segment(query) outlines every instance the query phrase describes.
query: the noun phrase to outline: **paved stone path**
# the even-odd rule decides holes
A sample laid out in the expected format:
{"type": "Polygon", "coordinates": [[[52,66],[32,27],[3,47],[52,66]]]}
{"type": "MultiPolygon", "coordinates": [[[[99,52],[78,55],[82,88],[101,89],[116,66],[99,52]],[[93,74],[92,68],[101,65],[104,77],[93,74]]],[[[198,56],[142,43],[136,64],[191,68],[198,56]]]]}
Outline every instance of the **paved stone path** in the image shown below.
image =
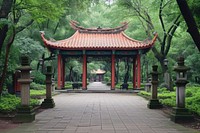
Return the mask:
{"type": "Polygon", "coordinates": [[[92,82],[90,83],[89,83],[88,87],[87,85],[88,90],[110,90],[110,86],[105,85],[107,84],[103,84],[100,82],[92,82]]]}
{"type": "Polygon", "coordinates": [[[186,128],[180,125],[176,124],[172,122],[159,110],[151,110],[146,107],[148,101],[134,94],[108,93],[63,93],[54,97],[56,107],[52,109],[48,109],[36,115],[36,119],[34,122],[22,124],[16,128],[6,132],[9,133],[195,133],[195,131],[186,128]]]}

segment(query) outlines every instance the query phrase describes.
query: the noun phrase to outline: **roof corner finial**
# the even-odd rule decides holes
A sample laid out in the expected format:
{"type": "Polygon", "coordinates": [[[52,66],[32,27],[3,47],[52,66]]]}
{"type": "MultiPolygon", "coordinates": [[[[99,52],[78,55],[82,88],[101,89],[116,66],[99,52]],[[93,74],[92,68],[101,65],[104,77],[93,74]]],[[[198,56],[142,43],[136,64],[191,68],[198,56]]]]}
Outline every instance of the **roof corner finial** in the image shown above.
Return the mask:
{"type": "Polygon", "coordinates": [[[43,35],[45,35],[45,32],[43,31],[38,31],[43,35]]]}
{"type": "Polygon", "coordinates": [[[153,33],[154,37],[152,41],[154,43],[156,40],[158,36],[158,34],[155,30],[153,33]]]}
{"type": "Polygon", "coordinates": [[[102,29],[101,26],[98,26],[97,29],[102,29]]]}

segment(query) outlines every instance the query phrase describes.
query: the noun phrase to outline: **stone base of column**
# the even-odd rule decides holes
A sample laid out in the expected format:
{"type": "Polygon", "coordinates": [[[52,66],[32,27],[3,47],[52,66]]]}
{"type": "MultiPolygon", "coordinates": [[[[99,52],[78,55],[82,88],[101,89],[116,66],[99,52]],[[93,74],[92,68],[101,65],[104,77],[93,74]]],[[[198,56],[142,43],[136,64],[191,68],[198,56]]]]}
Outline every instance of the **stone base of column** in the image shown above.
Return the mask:
{"type": "Polygon", "coordinates": [[[42,108],[54,108],[55,106],[54,100],[52,98],[50,99],[44,99],[44,100],[41,105],[42,108]]]}
{"type": "Polygon", "coordinates": [[[87,90],[87,88],[82,88],[82,90],[87,90]]]}
{"type": "Polygon", "coordinates": [[[160,103],[158,99],[151,99],[147,105],[148,108],[151,109],[158,109],[163,107],[164,106],[160,103]]]}
{"type": "Polygon", "coordinates": [[[22,106],[17,108],[17,113],[13,119],[13,122],[19,122],[26,123],[31,122],[35,120],[35,113],[33,109],[31,107],[27,106],[22,106]]]}
{"type": "Polygon", "coordinates": [[[183,108],[174,107],[171,115],[171,121],[176,122],[174,123],[181,122],[190,122],[194,120],[194,116],[187,110],[189,109],[183,108]]]}

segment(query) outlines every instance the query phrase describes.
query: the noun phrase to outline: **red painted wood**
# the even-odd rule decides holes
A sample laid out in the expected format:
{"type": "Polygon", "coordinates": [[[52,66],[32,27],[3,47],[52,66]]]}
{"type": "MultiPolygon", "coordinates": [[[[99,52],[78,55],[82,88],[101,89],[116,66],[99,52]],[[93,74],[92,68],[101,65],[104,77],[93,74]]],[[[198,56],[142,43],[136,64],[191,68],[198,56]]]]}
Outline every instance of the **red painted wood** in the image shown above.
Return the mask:
{"type": "Polygon", "coordinates": [[[141,66],[140,55],[138,53],[137,58],[137,88],[140,88],[141,84],[141,66]]]}
{"type": "Polygon", "coordinates": [[[61,64],[62,58],[60,54],[58,54],[58,66],[57,70],[58,74],[57,79],[57,89],[61,89],[61,64]]]}
{"type": "Polygon", "coordinates": [[[83,69],[82,82],[82,89],[85,90],[87,89],[87,58],[85,54],[83,56],[83,69]]]}
{"type": "Polygon", "coordinates": [[[136,60],[134,58],[133,63],[133,89],[136,89],[136,77],[137,76],[136,69],[136,60]]]}
{"type": "Polygon", "coordinates": [[[65,63],[63,59],[62,61],[62,83],[61,87],[63,87],[64,89],[65,83],[65,63]]]}
{"type": "Polygon", "coordinates": [[[115,88],[115,56],[116,55],[112,54],[111,61],[111,89],[114,90],[115,88]]]}

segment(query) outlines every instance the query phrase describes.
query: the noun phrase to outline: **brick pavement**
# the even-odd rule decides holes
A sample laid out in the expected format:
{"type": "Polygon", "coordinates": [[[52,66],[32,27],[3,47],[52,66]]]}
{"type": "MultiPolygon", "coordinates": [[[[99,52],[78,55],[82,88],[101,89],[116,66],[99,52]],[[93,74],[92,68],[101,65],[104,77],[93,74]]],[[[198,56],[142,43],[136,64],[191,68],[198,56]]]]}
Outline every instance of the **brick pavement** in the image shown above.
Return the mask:
{"type": "Polygon", "coordinates": [[[54,97],[56,107],[52,109],[48,109],[36,115],[36,119],[34,122],[22,124],[16,128],[11,130],[7,131],[7,133],[195,133],[195,131],[191,129],[188,129],[180,125],[174,123],[170,121],[167,117],[163,115],[162,111],[158,110],[151,110],[146,107],[148,101],[134,94],[108,93],[63,93],[54,97]]]}

